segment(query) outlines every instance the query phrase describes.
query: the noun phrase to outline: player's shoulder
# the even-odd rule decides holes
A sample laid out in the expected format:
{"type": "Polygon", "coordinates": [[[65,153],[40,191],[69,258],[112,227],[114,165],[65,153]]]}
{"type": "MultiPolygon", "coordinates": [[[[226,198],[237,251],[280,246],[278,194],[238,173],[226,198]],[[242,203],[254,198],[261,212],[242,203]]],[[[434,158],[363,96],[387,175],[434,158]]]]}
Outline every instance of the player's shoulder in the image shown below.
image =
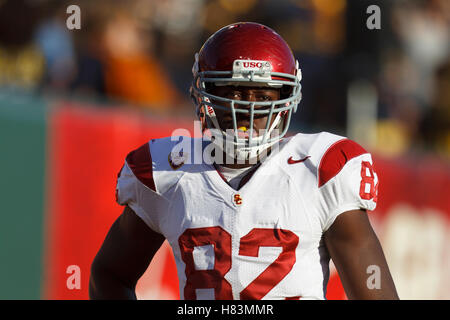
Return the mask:
{"type": "Polygon", "coordinates": [[[327,132],[321,132],[319,133],[309,134],[299,133],[290,138],[288,150],[290,155],[289,160],[293,163],[298,159],[304,159],[308,167],[313,171],[316,176],[318,185],[320,187],[337,175],[347,163],[356,157],[368,153],[363,147],[356,142],[346,137],[327,132]]]}
{"type": "Polygon", "coordinates": [[[149,168],[150,162],[152,165],[150,169],[153,171],[158,170],[164,170],[169,167],[178,163],[188,164],[193,162],[192,154],[195,149],[195,145],[200,142],[193,138],[184,136],[175,136],[171,137],[152,139],[127,154],[126,160],[129,165],[139,170],[145,170],[149,168]]]}
{"type": "Polygon", "coordinates": [[[152,169],[152,158],[150,150],[150,145],[148,141],[137,148],[134,149],[127,154],[125,160],[124,166],[119,174],[119,179],[125,173],[129,178],[133,177],[140,181],[142,184],[155,191],[155,185],[153,180],[152,169]]]}
{"type": "Polygon", "coordinates": [[[153,171],[166,171],[189,172],[199,170],[199,166],[194,166],[196,165],[203,164],[203,151],[206,142],[199,138],[194,138],[187,136],[172,136],[163,138],[150,140],[149,144],[153,165],[153,171]]]}
{"type": "Polygon", "coordinates": [[[185,136],[172,136],[156,139],[152,139],[127,154],[126,159],[126,164],[138,180],[145,185],[158,193],[162,193],[179,180],[184,173],[199,168],[192,165],[195,164],[194,154],[195,150],[201,150],[201,142],[197,139],[185,136]],[[200,148],[195,146],[200,142],[200,148]]]}

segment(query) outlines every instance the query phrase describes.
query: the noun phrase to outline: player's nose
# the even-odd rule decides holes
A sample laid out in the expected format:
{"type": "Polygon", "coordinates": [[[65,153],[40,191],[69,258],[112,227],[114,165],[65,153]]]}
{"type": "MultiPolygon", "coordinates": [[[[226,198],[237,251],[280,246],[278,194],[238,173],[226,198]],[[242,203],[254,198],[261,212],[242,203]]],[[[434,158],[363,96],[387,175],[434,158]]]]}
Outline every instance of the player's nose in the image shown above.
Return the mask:
{"type": "Polygon", "coordinates": [[[236,120],[238,123],[242,123],[244,122],[249,123],[250,121],[250,112],[249,108],[244,108],[249,110],[247,111],[249,112],[242,113],[244,112],[236,112],[236,120]]]}

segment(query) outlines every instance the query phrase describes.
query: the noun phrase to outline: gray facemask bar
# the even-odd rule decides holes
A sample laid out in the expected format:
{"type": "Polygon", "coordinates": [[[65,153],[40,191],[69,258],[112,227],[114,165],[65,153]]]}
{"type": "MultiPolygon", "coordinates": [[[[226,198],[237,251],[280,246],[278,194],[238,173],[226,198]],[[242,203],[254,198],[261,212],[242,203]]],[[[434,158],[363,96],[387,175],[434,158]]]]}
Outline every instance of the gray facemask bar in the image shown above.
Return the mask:
{"type": "Polygon", "coordinates": [[[199,72],[194,78],[194,83],[193,88],[197,94],[203,96],[202,103],[213,108],[227,111],[231,111],[232,115],[234,134],[234,143],[244,146],[253,146],[253,122],[254,114],[263,114],[268,116],[263,139],[257,144],[268,143],[272,143],[277,141],[286,135],[291,120],[292,112],[288,112],[287,118],[282,133],[275,137],[267,137],[272,116],[281,112],[292,110],[296,112],[297,106],[301,98],[301,84],[297,77],[293,75],[283,73],[271,72],[271,76],[277,76],[291,79],[294,81],[274,80],[270,80],[267,82],[261,83],[268,87],[276,88],[285,85],[293,87],[293,92],[289,98],[273,101],[264,102],[244,101],[238,101],[221,97],[207,93],[204,84],[207,82],[215,83],[219,82],[226,83],[230,82],[235,83],[243,82],[243,85],[252,82],[259,83],[256,81],[252,81],[254,73],[250,71],[250,78],[238,79],[231,78],[232,72],[228,71],[208,71],[204,72],[199,72]],[[236,113],[250,113],[250,119],[249,140],[243,139],[239,139],[237,135],[237,128],[236,113]],[[212,100],[224,102],[231,106],[225,106],[209,102],[212,100]],[[235,104],[246,106],[250,106],[250,109],[243,109],[235,108],[235,104]],[[260,107],[271,106],[265,110],[255,109],[255,103],[260,107]],[[229,78],[217,77],[218,76],[229,76],[229,78]],[[214,78],[207,76],[215,76],[214,78]],[[280,105],[283,107],[275,107],[280,105]]]}

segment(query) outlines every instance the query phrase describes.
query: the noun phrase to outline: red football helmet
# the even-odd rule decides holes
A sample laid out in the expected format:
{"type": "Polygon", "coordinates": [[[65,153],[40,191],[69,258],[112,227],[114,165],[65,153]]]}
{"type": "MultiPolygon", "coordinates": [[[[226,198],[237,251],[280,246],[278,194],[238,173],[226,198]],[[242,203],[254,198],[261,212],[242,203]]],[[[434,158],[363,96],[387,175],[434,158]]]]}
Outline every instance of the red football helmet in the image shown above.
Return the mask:
{"type": "Polygon", "coordinates": [[[301,71],[288,45],[274,30],[257,23],[243,22],[229,25],[219,30],[210,37],[195,56],[195,62],[192,70],[194,77],[191,89],[191,94],[204,129],[219,133],[224,140],[218,139],[213,140],[228,154],[234,158],[241,159],[248,159],[256,157],[262,151],[280,140],[287,132],[292,115],[296,110],[301,98],[301,71]],[[256,102],[230,99],[213,95],[209,90],[212,85],[219,86],[243,86],[276,88],[280,90],[280,100],[261,102],[257,103],[258,108],[254,109],[256,102]],[[220,127],[215,114],[216,109],[226,110],[232,112],[234,129],[232,137],[220,127]],[[250,125],[248,138],[243,139],[239,137],[236,119],[236,113],[249,113],[250,125]],[[263,114],[267,116],[267,123],[263,134],[254,136],[253,131],[253,120],[255,114],[263,114]],[[223,141],[232,141],[230,148],[224,148],[223,141]],[[273,116],[275,121],[270,123],[273,116]]]}

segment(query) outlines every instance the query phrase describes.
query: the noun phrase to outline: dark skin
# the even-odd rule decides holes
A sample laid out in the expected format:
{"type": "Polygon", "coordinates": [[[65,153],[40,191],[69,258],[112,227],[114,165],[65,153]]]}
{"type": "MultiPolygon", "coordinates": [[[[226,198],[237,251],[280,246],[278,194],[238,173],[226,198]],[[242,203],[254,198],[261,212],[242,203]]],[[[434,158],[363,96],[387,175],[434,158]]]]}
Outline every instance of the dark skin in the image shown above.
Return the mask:
{"type": "Polygon", "coordinates": [[[102,300],[105,299],[124,299],[128,300],[132,299],[136,299],[135,288],[138,280],[146,270],[153,257],[164,241],[166,239],[160,234],[155,232],[148,227],[143,220],[136,215],[130,207],[126,206],[123,212],[113,224],[108,233],[104,241],[91,266],[91,274],[89,284],[89,293],[90,299],[102,300]]]}
{"type": "Polygon", "coordinates": [[[351,300],[355,299],[360,300],[398,300],[399,298],[380,243],[370,223],[366,211],[362,210],[346,211],[338,216],[333,224],[323,235],[326,246],[335,265],[347,296],[351,300]],[[380,289],[370,289],[367,283],[368,278],[374,273],[367,273],[368,266],[378,266],[380,270],[380,289]]]}
{"type": "MultiPolygon", "coordinates": [[[[243,101],[267,102],[281,99],[280,98],[280,90],[273,88],[251,87],[225,86],[216,86],[211,89],[211,94],[225,98],[243,101]]],[[[215,110],[219,124],[224,130],[233,129],[233,125],[231,113],[218,109],[215,110]]],[[[255,115],[253,121],[253,127],[255,132],[265,129],[267,121],[267,116],[263,115],[255,115]]],[[[238,128],[243,126],[250,129],[250,116],[240,113],[236,113],[236,119],[238,128]]],[[[231,168],[243,168],[251,166],[247,160],[245,163],[225,163],[221,165],[231,168]]],[[[240,105],[235,108],[244,109],[249,108],[248,106],[240,105]]],[[[226,103],[215,101],[213,100],[214,103],[226,105],[226,103]]],[[[276,116],[272,116],[271,125],[274,120],[276,116]]],[[[261,106],[255,105],[255,109],[261,108],[261,106]]],[[[227,156],[224,154],[223,159],[227,156]]]]}
{"type": "MultiPolygon", "coordinates": [[[[361,300],[384,299],[399,299],[380,243],[369,221],[366,211],[362,210],[356,210],[341,213],[323,235],[323,239],[337,270],[348,298],[361,300]],[[370,266],[378,266],[380,270],[380,289],[369,289],[367,282],[372,273],[368,274],[366,269],[370,266]]],[[[135,289],[138,279],[143,275],[155,254],[164,241],[164,237],[151,229],[127,206],[120,217],[114,222],[92,264],[89,288],[90,299],[136,299],[135,289]]],[[[272,89],[257,89],[268,92],[255,92],[255,88],[241,88],[240,98],[244,100],[259,99],[279,99],[279,91],[272,89]]],[[[236,99],[236,87],[219,87],[215,94],[228,97],[233,94],[236,99]]],[[[255,129],[265,128],[266,116],[253,121],[255,129]]],[[[230,116],[222,113],[216,113],[220,121],[226,122],[230,116]]],[[[238,125],[248,125],[248,119],[242,118],[238,120],[238,125]]],[[[247,163],[239,166],[248,166],[247,163]]]]}

